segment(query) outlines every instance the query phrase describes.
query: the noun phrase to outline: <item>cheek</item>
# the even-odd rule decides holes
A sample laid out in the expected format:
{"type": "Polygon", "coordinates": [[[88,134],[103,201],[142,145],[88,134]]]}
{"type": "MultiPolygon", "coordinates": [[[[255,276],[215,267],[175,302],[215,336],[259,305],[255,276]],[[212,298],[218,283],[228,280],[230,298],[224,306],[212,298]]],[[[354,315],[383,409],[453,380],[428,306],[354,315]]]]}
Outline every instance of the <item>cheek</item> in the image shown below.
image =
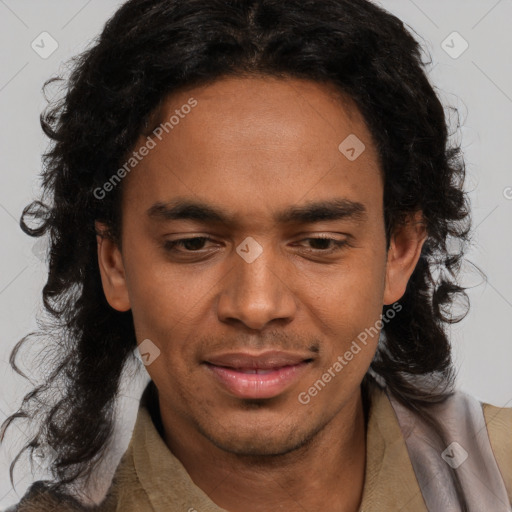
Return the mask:
{"type": "Polygon", "coordinates": [[[132,312],[136,326],[145,326],[156,332],[163,329],[168,330],[173,326],[187,321],[187,317],[193,316],[195,311],[208,297],[208,292],[212,287],[215,281],[209,272],[201,272],[185,265],[180,266],[172,265],[158,249],[141,247],[135,245],[126,251],[130,256],[125,265],[127,286],[132,306],[132,312]]]}
{"type": "Polygon", "coordinates": [[[385,253],[380,254],[376,257],[370,253],[370,257],[366,257],[362,252],[345,261],[344,264],[321,274],[309,275],[307,281],[308,286],[303,291],[303,300],[311,311],[313,323],[318,325],[327,338],[334,340],[328,348],[328,359],[335,359],[349,349],[353,341],[362,340],[359,344],[366,355],[360,354],[357,359],[363,364],[374,355],[370,352],[375,349],[378,342],[378,322],[382,312],[385,281],[385,253]]]}
{"type": "Polygon", "coordinates": [[[386,269],[384,252],[376,257],[372,254],[368,255],[359,250],[338,265],[324,268],[318,268],[304,274],[307,285],[305,292],[321,310],[337,312],[339,320],[345,318],[349,315],[358,317],[361,313],[364,317],[365,312],[373,313],[382,309],[385,284],[385,275],[386,269]]]}

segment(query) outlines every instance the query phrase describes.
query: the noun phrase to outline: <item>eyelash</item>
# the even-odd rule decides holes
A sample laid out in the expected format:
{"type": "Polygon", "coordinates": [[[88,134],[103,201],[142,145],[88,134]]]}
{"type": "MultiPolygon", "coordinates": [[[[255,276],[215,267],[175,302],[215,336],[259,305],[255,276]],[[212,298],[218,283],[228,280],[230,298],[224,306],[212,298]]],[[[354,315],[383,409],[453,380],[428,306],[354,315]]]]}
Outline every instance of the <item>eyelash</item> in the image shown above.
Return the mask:
{"type": "MultiPolygon", "coordinates": [[[[318,253],[329,254],[337,252],[343,249],[349,243],[345,240],[339,240],[328,237],[311,237],[301,240],[304,241],[309,241],[326,240],[331,242],[334,247],[328,250],[320,249],[313,249],[309,252],[318,253]]],[[[184,244],[191,241],[200,240],[204,241],[205,243],[214,241],[214,239],[205,235],[204,237],[195,237],[180,239],[173,241],[166,241],[164,244],[164,249],[169,252],[178,252],[175,247],[184,247],[184,244]]],[[[201,252],[197,250],[195,251],[185,251],[185,253],[192,254],[201,252]]]]}

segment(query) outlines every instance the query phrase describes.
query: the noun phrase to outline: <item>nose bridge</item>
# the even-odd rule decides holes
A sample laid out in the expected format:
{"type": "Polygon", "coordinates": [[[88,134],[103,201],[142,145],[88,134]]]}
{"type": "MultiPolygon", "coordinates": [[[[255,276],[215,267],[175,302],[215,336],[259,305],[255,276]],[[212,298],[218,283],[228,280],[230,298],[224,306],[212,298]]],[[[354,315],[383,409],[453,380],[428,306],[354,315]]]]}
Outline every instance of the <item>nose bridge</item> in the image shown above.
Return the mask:
{"type": "Polygon", "coordinates": [[[239,246],[233,262],[234,268],[226,277],[218,302],[218,312],[219,320],[226,321],[235,319],[245,324],[252,329],[262,329],[271,321],[277,319],[290,319],[294,314],[296,305],[294,295],[283,274],[282,265],[278,264],[276,253],[267,243],[258,256],[253,260],[244,256],[255,249],[250,240],[247,245],[243,243],[239,246]]]}

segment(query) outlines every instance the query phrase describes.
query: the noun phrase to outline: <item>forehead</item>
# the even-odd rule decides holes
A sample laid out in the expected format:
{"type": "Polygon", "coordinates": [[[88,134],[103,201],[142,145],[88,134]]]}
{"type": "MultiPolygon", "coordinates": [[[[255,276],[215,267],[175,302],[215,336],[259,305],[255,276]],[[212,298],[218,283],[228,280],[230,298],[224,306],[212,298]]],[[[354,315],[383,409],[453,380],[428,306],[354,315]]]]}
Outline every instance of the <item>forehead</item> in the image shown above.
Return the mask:
{"type": "MultiPolygon", "coordinates": [[[[123,182],[125,201],[140,214],[149,212],[154,205],[167,203],[178,197],[194,198],[200,202],[221,205],[234,216],[243,214],[255,220],[270,217],[275,221],[277,212],[284,211],[284,207],[337,197],[379,208],[382,204],[382,178],[376,150],[363,118],[353,103],[333,86],[304,80],[263,77],[239,78],[229,77],[210,84],[173,94],[163,102],[149,135],[155,145],[123,182]]],[[[148,141],[146,134],[139,139],[136,149],[148,141]]]]}

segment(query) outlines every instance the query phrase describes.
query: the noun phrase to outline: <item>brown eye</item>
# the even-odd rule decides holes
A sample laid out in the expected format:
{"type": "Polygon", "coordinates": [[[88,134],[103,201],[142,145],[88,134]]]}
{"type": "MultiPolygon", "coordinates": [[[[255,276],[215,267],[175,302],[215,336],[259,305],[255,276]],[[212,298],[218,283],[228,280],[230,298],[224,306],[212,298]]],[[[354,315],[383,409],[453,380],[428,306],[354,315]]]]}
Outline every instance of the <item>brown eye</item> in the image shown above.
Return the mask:
{"type": "Polygon", "coordinates": [[[347,240],[338,240],[333,238],[323,237],[316,237],[304,239],[304,241],[308,241],[312,246],[312,251],[317,251],[325,253],[332,253],[340,250],[347,244],[347,240]]]}
{"type": "Polygon", "coordinates": [[[176,250],[177,247],[185,249],[185,252],[196,252],[202,249],[205,243],[213,240],[208,237],[192,237],[194,238],[181,239],[173,241],[166,241],[164,245],[165,249],[171,252],[176,250]]]}

